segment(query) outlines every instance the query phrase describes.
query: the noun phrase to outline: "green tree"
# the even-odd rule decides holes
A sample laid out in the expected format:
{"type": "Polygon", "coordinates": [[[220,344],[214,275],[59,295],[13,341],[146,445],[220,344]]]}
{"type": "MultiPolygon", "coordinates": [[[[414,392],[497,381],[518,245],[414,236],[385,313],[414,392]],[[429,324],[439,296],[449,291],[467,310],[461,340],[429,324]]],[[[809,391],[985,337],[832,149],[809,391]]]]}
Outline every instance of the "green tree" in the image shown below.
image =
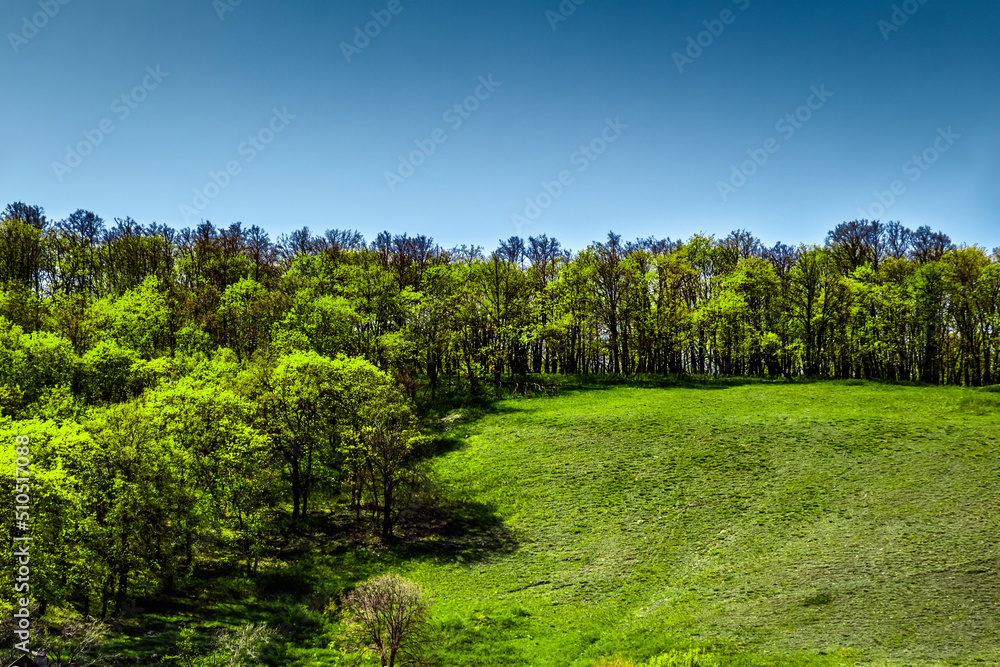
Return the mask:
{"type": "Polygon", "coordinates": [[[87,491],[85,508],[94,549],[102,568],[101,587],[101,617],[107,615],[109,603],[113,601],[116,615],[122,610],[129,591],[138,586],[148,591],[149,582],[161,581],[175,571],[178,556],[185,537],[183,527],[189,524],[193,504],[190,499],[194,489],[187,485],[184,471],[191,463],[190,457],[168,436],[156,428],[155,413],[147,403],[129,402],[113,406],[93,416],[85,425],[96,446],[83,471],[83,484],[87,491]]]}
{"type": "Polygon", "coordinates": [[[221,361],[206,363],[192,374],[158,390],[150,397],[156,429],[175,443],[184,462],[178,473],[180,484],[188,493],[182,498],[185,510],[178,513],[177,521],[184,537],[185,565],[190,566],[193,560],[192,547],[197,536],[215,532],[213,527],[223,527],[223,537],[233,533],[249,575],[256,571],[264,536],[264,526],[268,509],[276,499],[274,491],[278,483],[270,440],[253,425],[254,407],[247,398],[237,391],[239,366],[221,361]]]}
{"type": "Polygon", "coordinates": [[[249,278],[245,278],[237,282],[229,285],[221,295],[217,311],[217,325],[222,334],[221,340],[222,344],[231,348],[240,360],[249,358],[256,350],[265,346],[269,343],[272,324],[276,318],[276,307],[275,298],[264,286],[249,278]]]}
{"type": "Polygon", "coordinates": [[[937,384],[942,378],[943,364],[940,355],[943,345],[945,322],[947,287],[945,283],[945,272],[939,261],[929,261],[920,265],[913,275],[909,284],[915,308],[918,344],[922,343],[922,350],[920,366],[920,381],[937,384]]]}
{"type": "Polygon", "coordinates": [[[21,328],[0,315],[0,391],[3,395],[0,399],[7,410],[13,413],[38,400],[46,390],[62,385],[69,385],[74,377],[77,360],[70,343],[57,335],[41,331],[25,334],[21,328]]]}
{"type": "Polygon", "coordinates": [[[280,358],[273,369],[263,368],[257,374],[250,398],[258,404],[261,428],[269,435],[286,463],[292,494],[292,519],[297,519],[308,511],[310,494],[315,478],[315,468],[323,468],[336,448],[336,396],[333,378],[335,367],[334,361],[314,352],[291,352],[280,358]]]}
{"type": "Polygon", "coordinates": [[[84,393],[90,400],[108,402],[121,402],[134,395],[138,387],[137,379],[134,371],[138,368],[139,356],[135,351],[123,347],[113,340],[101,340],[81,358],[80,367],[81,387],[84,393]]]}
{"type": "Polygon", "coordinates": [[[806,376],[818,376],[823,366],[823,354],[836,302],[831,290],[835,275],[829,254],[824,249],[802,247],[799,252],[799,256],[790,274],[789,307],[789,316],[799,340],[806,376]]]}
{"type": "Polygon", "coordinates": [[[149,359],[167,347],[169,311],[165,297],[159,292],[158,281],[155,277],[148,276],[137,287],[125,291],[121,296],[104,298],[91,306],[92,316],[96,321],[96,326],[106,338],[115,342],[123,348],[132,351],[140,358],[149,359]]]}

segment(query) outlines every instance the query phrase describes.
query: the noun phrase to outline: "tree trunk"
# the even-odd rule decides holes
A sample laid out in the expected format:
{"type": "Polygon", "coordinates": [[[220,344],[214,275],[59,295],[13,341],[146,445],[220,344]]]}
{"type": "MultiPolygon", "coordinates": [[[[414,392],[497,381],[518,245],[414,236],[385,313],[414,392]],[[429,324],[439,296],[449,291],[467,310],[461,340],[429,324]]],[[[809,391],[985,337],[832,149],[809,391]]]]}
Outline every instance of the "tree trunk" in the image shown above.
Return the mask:
{"type": "Polygon", "coordinates": [[[299,463],[297,455],[293,455],[291,462],[292,468],[292,482],[293,510],[292,519],[296,521],[299,517],[300,495],[300,478],[299,463]]]}
{"type": "Polygon", "coordinates": [[[387,542],[391,541],[393,534],[393,529],[391,515],[393,496],[392,483],[386,482],[383,491],[382,528],[382,537],[383,541],[387,542]]]}

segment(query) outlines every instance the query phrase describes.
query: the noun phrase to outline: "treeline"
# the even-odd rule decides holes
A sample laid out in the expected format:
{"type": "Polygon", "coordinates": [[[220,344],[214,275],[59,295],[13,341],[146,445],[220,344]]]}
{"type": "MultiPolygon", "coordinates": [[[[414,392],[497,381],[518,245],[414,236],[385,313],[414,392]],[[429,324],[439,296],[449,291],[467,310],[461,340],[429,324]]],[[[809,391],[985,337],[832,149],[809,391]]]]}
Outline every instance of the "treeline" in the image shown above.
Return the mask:
{"type": "MultiPolygon", "coordinates": [[[[278,348],[362,357],[395,377],[409,392],[502,382],[505,376],[537,373],[694,374],[885,379],[973,385],[995,384],[1000,296],[1000,253],[973,246],[956,247],[945,234],[923,227],[912,231],[896,222],[855,220],[830,230],[825,246],[766,246],[742,229],[720,239],[699,234],[684,241],[649,238],[625,243],[616,233],[573,254],[545,236],[508,239],[487,255],[477,246],[443,249],[426,236],[379,234],[370,244],[356,231],[332,230],[318,236],[304,228],[272,242],[262,228],[236,224],[218,230],[210,222],[179,231],[117,218],[112,226],[85,210],[52,224],[38,206],[8,205],[0,230],[0,315],[27,333],[46,332],[67,341],[81,361],[117,345],[142,362],[227,347],[241,361],[278,348]]],[[[84,362],[73,377],[74,392],[107,399],[124,396],[123,390],[84,362]]]]}

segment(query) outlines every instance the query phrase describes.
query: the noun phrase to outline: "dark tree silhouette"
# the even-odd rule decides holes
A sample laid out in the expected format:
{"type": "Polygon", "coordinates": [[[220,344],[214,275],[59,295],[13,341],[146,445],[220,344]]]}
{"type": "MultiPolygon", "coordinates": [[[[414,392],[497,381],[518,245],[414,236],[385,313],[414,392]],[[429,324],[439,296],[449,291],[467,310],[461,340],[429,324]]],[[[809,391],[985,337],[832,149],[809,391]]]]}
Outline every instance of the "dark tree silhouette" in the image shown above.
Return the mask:
{"type": "Polygon", "coordinates": [[[6,220],[21,220],[31,226],[40,231],[46,230],[47,222],[44,210],[41,206],[28,205],[22,202],[17,202],[7,205],[2,217],[6,220]]]}

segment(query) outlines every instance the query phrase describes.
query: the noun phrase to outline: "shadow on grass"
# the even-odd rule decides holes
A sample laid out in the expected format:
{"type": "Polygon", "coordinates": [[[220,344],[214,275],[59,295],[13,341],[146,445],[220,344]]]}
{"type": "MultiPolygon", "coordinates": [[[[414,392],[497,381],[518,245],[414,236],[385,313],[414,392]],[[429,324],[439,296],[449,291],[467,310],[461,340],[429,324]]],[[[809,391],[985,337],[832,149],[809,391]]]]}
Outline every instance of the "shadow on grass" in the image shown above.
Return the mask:
{"type": "Polygon", "coordinates": [[[443,426],[435,423],[426,429],[434,436],[420,445],[418,449],[414,450],[413,455],[416,460],[431,459],[464,449],[467,445],[467,438],[479,432],[478,424],[485,416],[508,415],[523,411],[524,408],[508,404],[494,406],[480,414],[469,415],[465,413],[453,413],[457,415],[443,426]]]}
{"type": "Polygon", "coordinates": [[[436,563],[470,562],[516,551],[518,542],[513,532],[496,513],[496,509],[491,503],[473,502],[462,500],[424,502],[411,509],[406,522],[401,528],[400,539],[395,546],[395,553],[402,559],[430,560],[436,563]]]}
{"type": "Polygon", "coordinates": [[[704,375],[669,374],[671,375],[636,375],[627,377],[595,375],[565,376],[560,383],[559,393],[574,393],[604,390],[622,387],[631,388],[720,390],[750,385],[783,385],[799,382],[798,378],[792,382],[780,376],[772,378],[764,377],[736,377],[704,375]]]}
{"type": "Polygon", "coordinates": [[[414,456],[418,459],[425,459],[434,458],[464,449],[467,445],[467,438],[455,435],[445,435],[429,441],[418,449],[414,451],[414,456]]]}

